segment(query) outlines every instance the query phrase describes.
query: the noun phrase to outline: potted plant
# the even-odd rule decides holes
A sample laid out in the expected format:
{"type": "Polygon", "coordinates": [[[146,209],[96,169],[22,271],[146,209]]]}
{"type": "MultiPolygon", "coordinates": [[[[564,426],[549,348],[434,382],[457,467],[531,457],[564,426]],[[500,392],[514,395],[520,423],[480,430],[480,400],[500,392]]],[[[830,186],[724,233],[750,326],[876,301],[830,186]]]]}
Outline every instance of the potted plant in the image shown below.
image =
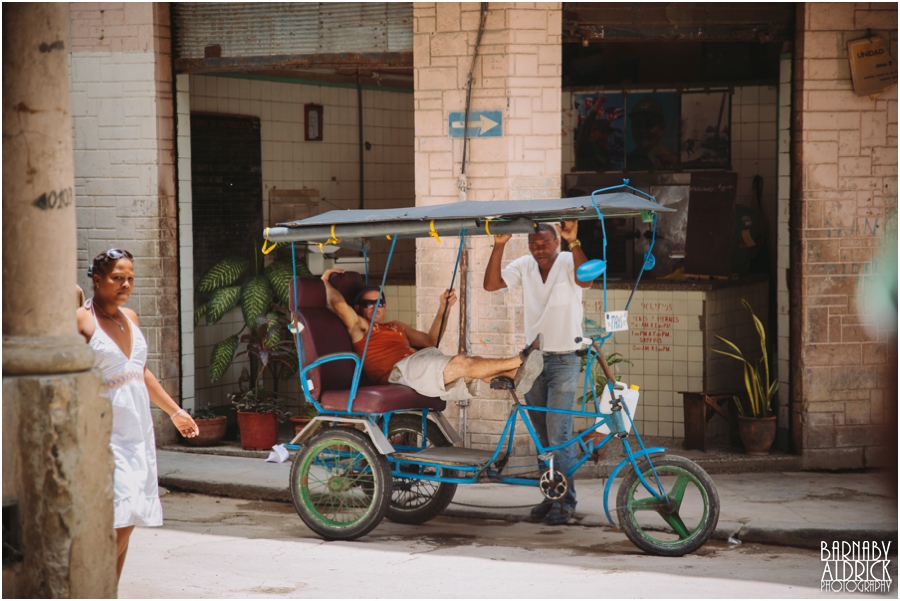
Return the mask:
{"type": "Polygon", "coordinates": [[[181,442],[189,446],[202,447],[213,446],[221,442],[225,435],[227,423],[227,416],[217,414],[207,407],[186,410],[194,419],[200,432],[196,437],[190,438],[180,437],[181,442]]]}
{"type": "Polygon", "coordinates": [[[757,318],[748,302],[742,298],[742,303],[750,313],[759,338],[761,353],[760,359],[755,362],[748,360],[736,344],[720,336],[715,337],[730,347],[732,351],[717,349],[710,350],[743,362],[744,380],[747,396],[746,408],[739,397],[734,397],[738,412],[738,431],[746,453],[752,455],[767,455],[775,438],[776,432],[776,419],[772,410],[772,401],[778,389],[778,381],[773,378],[768,359],[765,328],[761,321],[757,318]]]}
{"type": "MultiPolygon", "coordinates": [[[[593,386],[593,392],[589,391],[577,400],[579,406],[586,406],[587,403],[592,402],[595,393],[598,400],[602,395],[608,381],[599,362],[595,360],[592,364],[591,371],[593,386]]],[[[622,363],[633,364],[618,352],[613,352],[605,355],[606,361],[610,367],[616,364],[622,363]]],[[[585,436],[585,442],[592,441],[596,446],[607,435],[595,430],[585,436]]],[[[598,448],[595,446],[593,454],[594,459],[598,461],[604,457],[607,451],[607,447],[598,448]]],[[[586,367],[587,357],[582,357],[581,364],[582,372],[586,367]]]]}
{"type": "Polygon", "coordinates": [[[277,422],[284,422],[291,414],[283,409],[283,399],[278,395],[277,384],[285,373],[292,373],[296,369],[294,345],[292,341],[282,339],[283,324],[272,315],[259,318],[257,326],[238,339],[245,349],[235,356],[246,355],[250,358],[251,370],[243,369],[239,384],[239,392],[227,395],[237,412],[242,448],[247,449],[265,449],[277,444],[277,422]],[[271,391],[264,389],[262,378],[267,369],[270,373],[274,384],[271,391]]]}
{"type": "MultiPolygon", "coordinates": [[[[237,357],[245,355],[249,358],[249,373],[244,367],[239,383],[239,391],[228,395],[238,412],[238,421],[243,448],[267,448],[277,443],[277,421],[284,421],[289,415],[281,406],[282,400],[278,394],[279,381],[296,373],[297,355],[292,338],[287,328],[287,310],[293,269],[290,259],[278,257],[278,250],[287,245],[282,243],[276,246],[275,260],[265,267],[262,251],[255,250],[253,260],[237,256],[225,257],[213,265],[201,278],[196,288],[200,298],[205,300],[194,309],[195,327],[204,316],[208,325],[216,323],[235,306],[240,305],[244,321],[240,330],[215,344],[210,357],[210,380],[215,382],[222,378],[237,357]],[[248,429],[258,422],[263,422],[268,433],[263,443],[254,440],[248,429]],[[267,369],[272,379],[272,390],[268,391],[263,387],[262,379],[267,369]],[[265,417],[247,417],[251,413],[265,417]]],[[[297,273],[301,276],[311,275],[305,264],[297,264],[297,273]]]]}
{"type": "Polygon", "coordinates": [[[261,382],[257,382],[255,386],[246,389],[242,386],[241,391],[227,395],[236,411],[242,448],[246,450],[266,450],[277,444],[278,425],[291,415],[283,409],[282,400],[276,393],[264,389],[261,382]]]}

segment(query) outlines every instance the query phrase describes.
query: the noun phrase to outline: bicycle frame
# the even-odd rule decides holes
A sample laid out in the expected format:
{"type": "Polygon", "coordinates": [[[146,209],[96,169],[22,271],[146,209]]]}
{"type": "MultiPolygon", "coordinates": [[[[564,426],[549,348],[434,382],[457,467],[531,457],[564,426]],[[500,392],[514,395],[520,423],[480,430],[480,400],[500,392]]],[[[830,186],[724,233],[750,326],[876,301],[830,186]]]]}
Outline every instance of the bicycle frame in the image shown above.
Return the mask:
{"type": "MultiPolygon", "coordinates": [[[[600,413],[595,390],[591,385],[595,411],[559,409],[521,404],[513,391],[514,404],[497,444],[489,460],[482,464],[449,466],[425,460],[397,459],[388,454],[393,477],[461,484],[470,484],[482,482],[532,486],[539,486],[540,478],[509,476],[503,475],[507,458],[512,455],[517,420],[521,419],[540,457],[565,448],[572,444],[578,444],[583,456],[561,473],[570,478],[590,457],[594,450],[603,447],[616,437],[622,441],[625,457],[611,472],[604,490],[604,510],[609,523],[614,524],[610,513],[608,500],[612,482],[621,470],[628,465],[632,466],[645,489],[654,497],[660,500],[667,500],[667,494],[658,492],[663,488],[653,468],[658,486],[653,485],[645,479],[637,465],[637,459],[645,458],[650,462],[650,455],[665,453],[664,447],[645,447],[632,420],[632,427],[639,444],[639,450],[633,451],[628,441],[628,433],[621,415],[621,410],[625,411],[628,418],[632,419],[627,406],[616,399],[610,414],[600,413]],[[592,426],[561,444],[545,446],[541,443],[531,419],[530,412],[544,412],[593,418],[597,421],[592,426]],[[605,425],[611,431],[598,443],[585,439],[590,433],[605,425]],[[422,468],[418,474],[402,470],[410,467],[422,468]],[[434,475],[422,473],[424,468],[434,469],[434,475]],[[464,477],[449,474],[458,472],[470,474],[464,477]],[[505,443],[506,457],[500,459],[505,443]]],[[[592,383],[591,369],[592,361],[598,358],[605,364],[596,342],[589,347],[584,382],[585,389],[592,383]]],[[[422,446],[418,448],[405,446],[395,446],[396,451],[419,451],[425,448],[427,441],[425,435],[427,413],[422,413],[422,446]]],[[[383,432],[387,437],[390,414],[384,414],[383,432]]],[[[614,379],[607,382],[612,394],[614,379]]]]}

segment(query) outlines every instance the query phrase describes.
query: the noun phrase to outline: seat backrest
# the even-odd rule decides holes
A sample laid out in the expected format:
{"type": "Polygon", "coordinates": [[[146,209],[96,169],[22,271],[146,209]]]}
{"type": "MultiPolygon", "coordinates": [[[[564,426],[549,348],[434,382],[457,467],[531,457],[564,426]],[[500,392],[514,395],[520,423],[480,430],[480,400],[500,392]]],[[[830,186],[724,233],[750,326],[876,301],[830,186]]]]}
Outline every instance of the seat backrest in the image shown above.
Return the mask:
{"type": "MultiPolygon", "coordinates": [[[[349,335],[339,317],[327,308],[326,296],[324,283],[317,277],[299,277],[294,279],[289,290],[290,298],[290,306],[304,327],[301,337],[303,348],[303,363],[304,367],[320,357],[333,353],[354,352],[349,335]]],[[[308,372],[312,383],[312,392],[315,397],[320,398],[321,392],[328,390],[345,390],[349,388],[353,378],[354,363],[350,361],[336,361],[327,363],[308,372]]],[[[354,272],[346,272],[342,274],[333,274],[330,282],[351,304],[356,293],[363,284],[362,276],[354,272]]]]}

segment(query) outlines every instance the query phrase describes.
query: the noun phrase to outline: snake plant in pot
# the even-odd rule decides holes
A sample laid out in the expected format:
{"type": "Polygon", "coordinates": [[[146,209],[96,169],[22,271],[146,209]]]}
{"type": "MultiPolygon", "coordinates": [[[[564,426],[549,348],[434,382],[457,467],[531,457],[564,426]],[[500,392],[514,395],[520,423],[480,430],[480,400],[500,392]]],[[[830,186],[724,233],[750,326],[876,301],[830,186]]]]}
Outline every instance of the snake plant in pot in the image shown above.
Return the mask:
{"type": "Polygon", "coordinates": [[[742,305],[749,311],[759,339],[761,356],[757,361],[750,361],[736,344],[718,335],[715,337],[728,346],[730,350],[710,349],[714,352],[742,362],[747,401],[746,407],[739,397],[734,397],[738,412],[738,431],[747,453],[753,455],[767,455],[776,435],[776,418],[773,413],[772,402],[778,389],[778,383],[770,368],[767,347],[766,330],[760,319],[754,314],[751,305],[743,298],[742,305]]]}

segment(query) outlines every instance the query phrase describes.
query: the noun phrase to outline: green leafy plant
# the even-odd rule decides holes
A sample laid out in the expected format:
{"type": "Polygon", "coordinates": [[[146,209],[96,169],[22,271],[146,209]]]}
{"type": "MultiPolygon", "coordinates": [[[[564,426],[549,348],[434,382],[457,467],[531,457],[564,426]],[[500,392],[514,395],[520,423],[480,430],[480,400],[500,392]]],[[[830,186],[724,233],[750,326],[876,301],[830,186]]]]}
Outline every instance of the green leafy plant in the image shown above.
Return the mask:
{"type": "Polygon", "coordinates": [[[213,410],[208,407],[202,407],[194,409],[188,409],[185,411],[195,419],[204,420],[209,420],[216,419],[221,416],[216,414],[213,410]]]}
{"type": "Polygon", "coordinates": [[[258,379],[251,387],[249,374],[245,368],[239,381],[239,392],[227,394],[227,397],[236,411],[245,412],[253,412],[263,414],[273,413],[279,422],[284,422],[291,414],[283,408],[283,400],[276,392],[266,390],[258,379]]]}
{"type": "MultiPolygon", "coordinates": [[[[712,351],[742,362],[744,370],[744,381],[749,401],[750,416],[757,418],[767,417],[772,414],[771,403],[778,389],[778,381],[772,378],[768,358],[765,327],[753,311],[751,306],[745,299],[741,299],[742,304],[749,311],[755,326],[759,339],[761,351],[761,358],[755,363],[747,359],[736,344],[720,336],[716,336],[719,340],[729,346],[734,352],[718,349],[711,349],[712,351]]],[[[739,398],[734,398],[740,415],[745,416],[744,408],[739,398]]]]}
{"type": "MultiPolygon", "coordinates": [[[[592,364],[591,370],[591,374],[594,387],[594,392],[599,400],[608,381],[599,362],[595,360],[592,364]]],[[[610,367],[616,364],[625,363],[632,365],[631,361],[626,359],[624,356],[617,352],[613,352],[605,355],[606,361],[610,367]]],[[[590,390],[577,400],[579,407],[594,397],[590,390]]],[[[581,362],[581,369],[584,370],[587,362],[587,357],[582,357],[581,362]]]]}
{"type": "MultiPolygon", "coordinates": [[[[208,325],[216,323],[233,308],[240,304],[245,326],[236,333],[215,344],[211,353],[210,364],[211,381],[216,382],[225,374],[236,356],[239,346],[248,340],[241,336],[246,328],[253,332],[263,320],[267,325],[267,340],[273,343],[286,337],[287,311],[290,284],[293,274],[290,258],[279,258],[264,267],[264,256],[256,244],[253,259],[230,255],[220,260],[204,273],[195,289],[199,297],[205,300],[194,309],[194,323],[196,327],[204,316],[208,325]],[[278,328],[273,327],[275,322],[279,324],[278,328]]],[[[254,381],[260,369],[255,361],[260,355],[251,353],[251,374],[254,381]]],[[[307,266],[297,263],[298,275],[305,276],[311,275],[307,266]]],[[[288,243],[280,243],[275,249],[282,249],[288,243]]]]}
{"type": "Polygon", "coordinates": [[[273,413],[279,422],[284,422],[291,414],[283,408],[283,399],[277,396],[274,392],[265,390],[261,385],[258,388],[236,393],[231,393],[227,395],[236,411],[247,412],[253,412],[263,414],[273,413]]]}

